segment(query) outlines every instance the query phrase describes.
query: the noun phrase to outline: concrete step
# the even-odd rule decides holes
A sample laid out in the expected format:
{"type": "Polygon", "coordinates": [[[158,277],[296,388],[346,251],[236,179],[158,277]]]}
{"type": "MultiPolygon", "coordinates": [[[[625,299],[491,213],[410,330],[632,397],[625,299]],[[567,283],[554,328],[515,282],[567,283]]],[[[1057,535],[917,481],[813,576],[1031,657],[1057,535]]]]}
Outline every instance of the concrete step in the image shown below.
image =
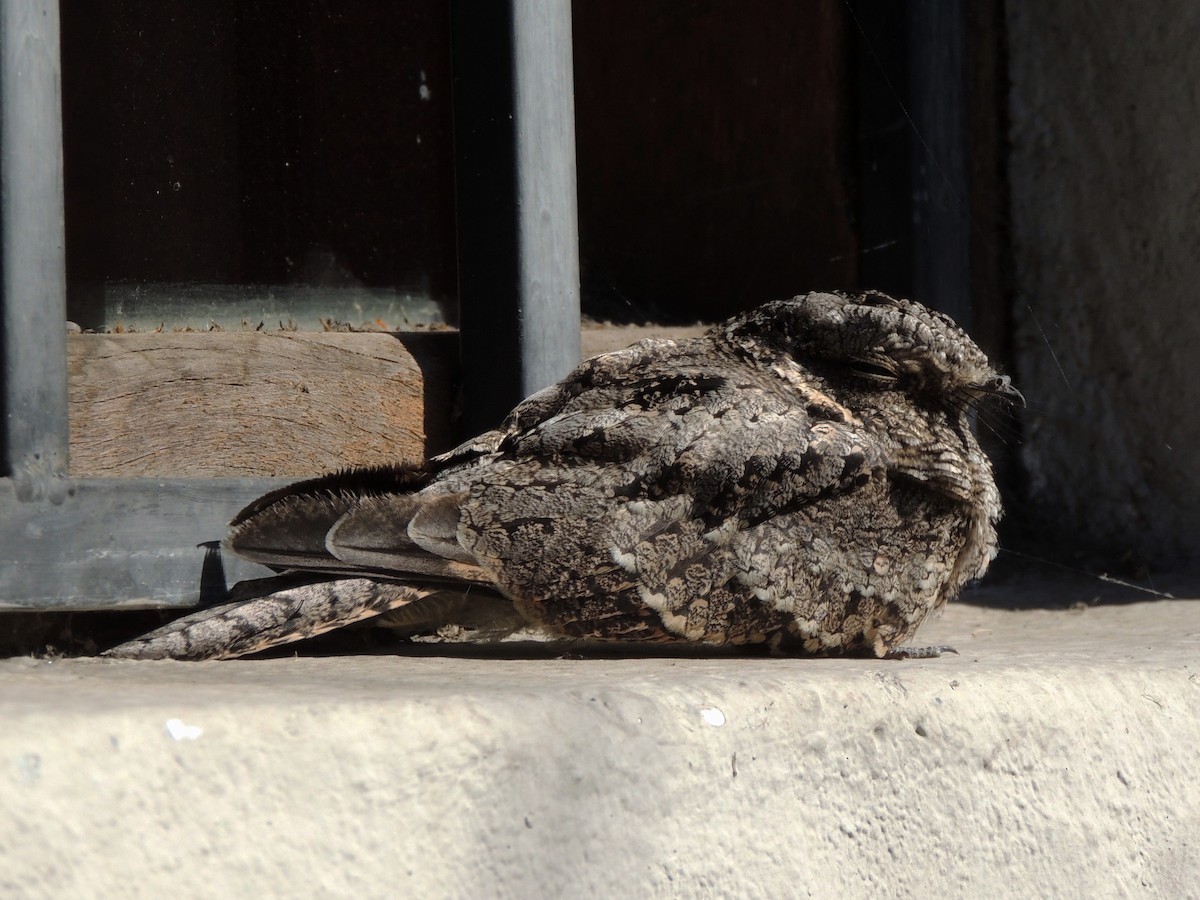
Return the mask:
{"type": "Polygon", "coordinates": [[[0,663],[0,891],[4,897],[252,896],[465,897],[616,896],[1200,897],[1200,602],[1179,600],[1061,610],[1007,610],[958,603],[921,632],[921,642],[955,644],[961,655],[900,662],[753,658],[519,659],[438,656],[303,658],[207,663],[11,659],[0,663]]]}

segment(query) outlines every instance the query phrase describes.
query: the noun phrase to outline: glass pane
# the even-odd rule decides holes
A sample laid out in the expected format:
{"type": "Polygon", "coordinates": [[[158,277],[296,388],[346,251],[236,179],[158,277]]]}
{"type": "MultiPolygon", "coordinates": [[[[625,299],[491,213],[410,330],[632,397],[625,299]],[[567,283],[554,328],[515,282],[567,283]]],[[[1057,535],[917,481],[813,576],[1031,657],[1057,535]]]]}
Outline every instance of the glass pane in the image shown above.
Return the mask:
{"type": "Polygon", "coordinates": [[[214,0],[62,0],[63,90],[69,302],[70,317],[84,328],[191,328],[290,327],[318,331],[332,322],[391,329],[454,319],[454,226],[448,4],[431,0],[391,4],[214,0]]]}

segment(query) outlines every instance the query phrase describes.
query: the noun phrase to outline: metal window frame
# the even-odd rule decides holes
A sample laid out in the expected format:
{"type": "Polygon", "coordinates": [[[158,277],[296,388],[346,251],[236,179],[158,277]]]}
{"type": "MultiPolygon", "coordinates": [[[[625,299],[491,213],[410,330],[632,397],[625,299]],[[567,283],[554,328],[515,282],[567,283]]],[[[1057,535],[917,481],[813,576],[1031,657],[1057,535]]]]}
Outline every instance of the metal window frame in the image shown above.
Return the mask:
{"type": "Polygon", "coordinates": [[[981,18],[991,1],[974,4],[948,3],[943,0],[858,0],[849,7],[853,27],[852,41],[858,60],[858,211],[861,277],[865,283],[892,293],[913,297],[950,315],[969,332],[973,330],[971,234],[972,210],[969,60],[968,32],[972,15],[981,18]]]}
{"type": "MultiPolygon", "coordinates": [[[[69,610],[193,606],[234,581],[265,570],[214,552],[230,515],[280,479],[71,479],[69,465],[59,12],[56,0],[0,0],[0,411],[0,610],[69,610]]],[[[455,152],[464,423],[467,433],[493,426],[522,397],[564,375],[579,356],[579,272],[576,210],[570,0],[453,0],[455,152]]],[[[970,195],[964,99],[964,20],[958,7],[924,0],[905,5],[908,45],[917,62],[912,77],[911,123],[922,138],[921,154],[940,161],[935,171],[918,160],[900,197],[922,197],[888,212],[893,219],[919,213],[926,244],[910,251],[907,267],[926,300],[969,320],[970,247],[965,234],[963,198],[970,195]]],[[[864,229],[864,244],[895,242],[892,231],[864,229]]],[[[860,19],[872,11],[873,1],[855,5],[860,19]]]]}
{"type": "MultiPolygon", "coordinates": [[[[215,548],[232,513],[281,480],[265,478],[169,479],[70,479],[59,21],[58,0],[0,0],[0,318],[3,324],[0,393],[4,418],[0,434],[0,610],[70,610],[192,606],[236,580],[264,573],[260,566],[220,557],[215,548]]],[[[470,427],[492,426],[520,398],[564,375],[579,357],[579,289],[569,0],[457,0],[453,3],[457,196],[464,397],[470,427]]]]}

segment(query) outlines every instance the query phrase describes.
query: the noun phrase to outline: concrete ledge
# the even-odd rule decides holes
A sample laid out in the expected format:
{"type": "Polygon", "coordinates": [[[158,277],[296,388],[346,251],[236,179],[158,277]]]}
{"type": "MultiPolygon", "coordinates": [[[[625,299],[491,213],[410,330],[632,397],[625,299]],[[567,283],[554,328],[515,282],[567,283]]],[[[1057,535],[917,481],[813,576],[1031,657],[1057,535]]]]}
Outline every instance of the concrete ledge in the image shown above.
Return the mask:
{"type": "Polygon", "coordinates": [[[507,896],[1195,896],[1200,878],[1200,602],[1164,601],[1070,611],[1007,611],[959,604],[921,633],[924,641],[958,645],[960,657],[898,662],[746,658],[558,659],[523,660],[428,657],[302,658],[203,664],[17,659],[0,662],[0,890],[3,896],[507,896]]]}

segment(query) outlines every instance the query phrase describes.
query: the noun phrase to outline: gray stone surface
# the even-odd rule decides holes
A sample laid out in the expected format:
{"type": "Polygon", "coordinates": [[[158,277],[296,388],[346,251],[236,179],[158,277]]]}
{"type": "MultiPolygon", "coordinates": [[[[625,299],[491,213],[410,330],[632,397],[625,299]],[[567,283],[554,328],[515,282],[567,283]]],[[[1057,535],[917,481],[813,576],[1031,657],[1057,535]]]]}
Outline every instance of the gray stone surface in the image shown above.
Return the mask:
{"type": "Polygon", "coordinates": [[[1200,81],[1200,5],[1174,0],[1152,7],[1121,2],[1006,4],[1011,87],[1009,168],[1014,258],[1017,378],[1027,400],[1023,454],[1037,515],[1056,534],[1087,548],[1131,552],[1157,560],[1200,554],[1200,383],[1194,370],[1200,332],[1196,287],[1200,279],[1200,81]]]}
{"type": "Polygon", "coordinates": [[[204,664],[14,659],[0,662],[0,890],[4,897],[450,896],[1188,897],[1200,892],[1200,602],[1163,601],[1062,610],[1007,611],[959,603],[922,631],[921,640],[957,645],[960,656],[901,662],[751,658],[505,659],[422,657],[291,658],[204,664]]]}

